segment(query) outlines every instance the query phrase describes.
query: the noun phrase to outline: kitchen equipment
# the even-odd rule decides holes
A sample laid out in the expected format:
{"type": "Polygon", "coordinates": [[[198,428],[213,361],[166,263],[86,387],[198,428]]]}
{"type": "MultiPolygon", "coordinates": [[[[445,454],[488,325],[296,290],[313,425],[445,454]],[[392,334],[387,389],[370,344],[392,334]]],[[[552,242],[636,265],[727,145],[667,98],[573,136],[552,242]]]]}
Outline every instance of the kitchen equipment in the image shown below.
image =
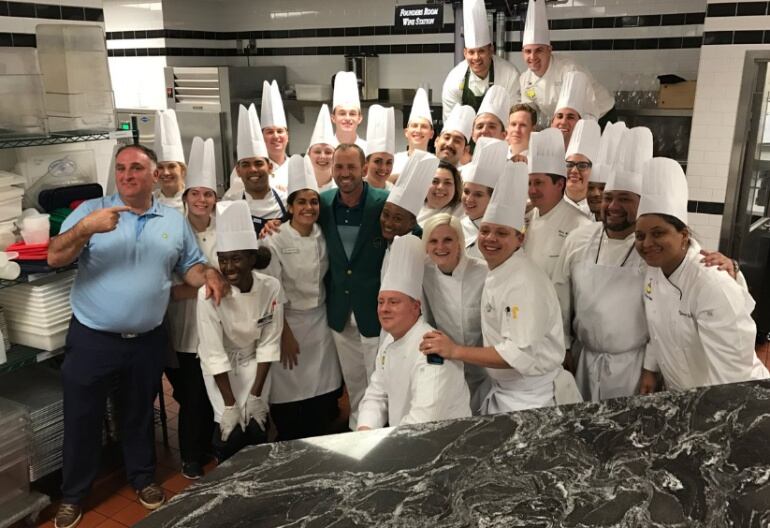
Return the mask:
{"type": "Polygon", "coordinates": [[[357,78],[359,87],[359,94],[362,101],[378,99],[379,81],[379,58],[375,55],[351,55],[345,57],[345,71],[355,72],[357,78]]]}
{"type": "Polygon", "coordinates": [[[37,51],[33,48],[11,47],[0,47],[0,137],[8,137],[30,135],[46,135],[48,130],[43,95],[43,79],[38,66],[37,51]]]}

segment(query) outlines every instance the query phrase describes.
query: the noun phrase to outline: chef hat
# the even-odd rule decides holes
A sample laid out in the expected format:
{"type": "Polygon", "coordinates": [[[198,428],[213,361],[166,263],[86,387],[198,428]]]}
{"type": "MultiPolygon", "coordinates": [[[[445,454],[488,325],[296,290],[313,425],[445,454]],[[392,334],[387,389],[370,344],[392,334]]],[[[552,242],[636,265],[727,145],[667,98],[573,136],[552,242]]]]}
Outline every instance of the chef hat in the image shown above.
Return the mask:
{"type": "Polygon", "coordinates": [[[176,115],[173,109],[167,110],[160,110],[156,112],[154,139],[154,149],[159,162],[171,162],[171,161],[184,163],[185,159],[182,145],[182,141],[176,115]]]}
{"type": "Polygon", "coordinates": [[[596,161],[598,153],[601,134],[601,129],[597,121],[581,119],[576,124],[573,130],[569,144],[566,151],[566,158],[576,154],[580,154],[586,157],[593,163],[596,161]]]}
{"type": "Polygon", "coordinates": [[[317,144],[326,144],[334,146],[337,142],[333,129],[328,106],[327,104],[323,104],[320,109],[318,115],[311,137],[308,149],[317,144]]]}
{"type": "Polygon", "coordinates": [[[427,92],[422,88],[418,88],[415,94],[409,117],[408,122],[412,122],[421,119],[425,119],[432,125],[433,122],[427,92]]]}
{"type": "Polygon", "coordinates": [[[574,110],[579,114],[582,119],[593,115],[593,104],[594,94],[590,78],[585,73],[578,71],[569,71],[564,77],[558,101],[555,108],[557,112],[562,109],[569,108],[574,110]]]}
{"type": "Polygon", "coordinates": [[[352,106],[361,109],[359,97],[358,82],[355,72],[349,72],[341,71],[336,74],[334,79],[333,100],[332,111],[338,106],[352,106]]]}
{"type": "Polygon", "coordinates": [[[409,158],[396,183],[388,195],[386,201],[398,206],[417,216],[424,204],[428,190],[434,177],[439,164],[438,158],[424,151],[416,150],[409,158]]]}
{"type": "Polygon", "coordinates": [[[449,132],[456,132],[460,133],[466,138],[466,142],[470,141],[474,121],[476,114],[474,110],[471,106],[458,104],[453,107],[443,126],[442,133],[449,132]]]}
{"type": "Polygon", "coordinates": [[[460,169],[462,176],[464,182],[477,184],[492,188],[495,187],[505,168],[507,160],[508,144],[502,140],[486,137],[480,137],[476,144],[472,160],[471,162],[460,169]]]}
{"type": "Polygon", "coordinates": [[[471,49],[484,47],[492,43],[487,15],[484,0],[463,0],[464,47],[471,49]]]}
{"type": "Polygon", "coordinates": [[[190,153],[186,179],[186,186],[188,189],[196,187],[201,187],[210,189],[216,192],[217,188],[216,177],[216,160],[213,139],[209,138],[205,140],[197,136],[193,139],[190,153]]]}
{"type": "Polygon", "coordinates": [[[653,158],[653,139],[651,131],[645,127],[635,127],[626,132],[617,156],[615,165],[604,191],[621,190],[631,192],[642,195],[642,176],[646,162],[653,158]]]}
{"type": "Polygon", "coordinates": [[[685,175],[680,165],[675,160],[659,157],[648,160],[644,165],[642,191],[637,216],[648,214],[663,214],[672,216],[680,220],[686,225],[688,221],[687,209],[688,201],[688,187],[685,175]]]}
{"type": "Polygon", "coordinates": [[[290,157],[287,162],[288,179],[287,192],[287,197],[298,190],[308,189],[319,192],[318,186],[312,166],[311,162],[309,157],[296,154],[290,157]]]}
{"type": "Polygon", "coordinates": [[[566,169],[564,139],[562,132],[558,129],[554,128],[548,128],[538,132],[532,133],[530,137],[528,156],[529,174],[540,173],[559,175],[566,178],[567,173],[566,169]]]}
{"type": "Polygon", "coordinates": [[[546,45],[550,45],[548,22],[546,11],[546,0],[529,0],[529,3],[526,16],[525,26],[522,38],[522,46],[535,44],[546,45]]]}
{"type": "Polygon", "coordinates": [[[263,81],[263,88],[261,106],[261,120],[262,128],[275,127],[280,127],[287,128],[287,122],[285,114],[280,91],[276,81],[274,79],[270,85],[267,81],[263,81]]]}
{"type": "Polygon", "coordinates": [[[500,85],[492,85],[485,94],[478,110],[476,117],[480,116],[485,113],[490,113],[499,118],[504,128],[506,127],[508,119],[508,115],[510,107],[510,99],[506,90],[500,85]]]}
{"type": "Polygon", "coordinates": [[[425,260],[425,251],[422,241],[416,236],[412,234],[401,236],[396,236],[390,248],[388,265],[380,287],[380,291],[397,291],[417,300],[421,299],[425,260]]]}
{"type": "Polygon", "coordinates": [[[258,245],[256,233],[252,221],[249,206],[245,200],[236,200],[234,201],[221,201],[216,204],[216,218],[215,227],[217,252],[224,252],[257,249],[258,245]]]}
{"type": "Polygon", "coordinates": [[[627,128],[624,122],[612,123],[608,122],[600,139],[597,160],[593,160],[593,166],[590,177],[590,181],[596,183],[607,183],[610,178],[618,156],[627,128]]]}
{"type": "Polygon", "coordinates": [[[484,215],[482,222],[498,224],[508,226],[520,231],[524,229],[526,206],[528,195],[528,165],[520,161],[515,163],[506,163],[503,174],[498,181],[484,215]]]}
{"type": "Polygon", "coordinates": [[[240,104],[238,120],[237,159],[239,161],[243,159],[256,157],[267,158],[268,154],[258,117],[253,103],[248,109],[240,104]]]}
{"type": "Polygon", "coordinates": [[[391,107],[386,108],[379,105],[371,105],[368,112],[366,140],[367,144],[367,153],[372,154],[372,153],[383,152],[391,154],[395,154],[395,128],[394,109],[391,107]]]}

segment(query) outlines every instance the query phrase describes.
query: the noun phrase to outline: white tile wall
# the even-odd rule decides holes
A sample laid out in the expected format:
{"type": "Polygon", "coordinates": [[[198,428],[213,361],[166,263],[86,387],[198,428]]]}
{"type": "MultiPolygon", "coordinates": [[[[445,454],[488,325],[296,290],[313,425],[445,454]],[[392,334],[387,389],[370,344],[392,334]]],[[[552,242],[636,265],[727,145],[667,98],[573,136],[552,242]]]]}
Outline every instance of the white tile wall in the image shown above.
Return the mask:
{"type": "Polygon", "coordinates": [[[162,4],[161,0],[103,0],[103,5],[106,31],[148,30],[153,29],[164,29],[162,4]]]}

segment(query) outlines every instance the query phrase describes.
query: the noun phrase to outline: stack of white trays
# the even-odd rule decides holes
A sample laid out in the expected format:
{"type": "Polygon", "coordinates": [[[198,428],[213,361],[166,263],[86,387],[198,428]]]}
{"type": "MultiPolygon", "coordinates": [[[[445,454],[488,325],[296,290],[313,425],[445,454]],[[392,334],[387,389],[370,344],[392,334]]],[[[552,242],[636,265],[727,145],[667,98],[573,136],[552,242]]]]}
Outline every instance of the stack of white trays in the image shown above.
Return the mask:
{"type": "Polygon", "coordinates": [[[29,449],[30,437],[29,414],[25,407],[15,402],[0,398],[0,505],[29,494],[29,449]]]}

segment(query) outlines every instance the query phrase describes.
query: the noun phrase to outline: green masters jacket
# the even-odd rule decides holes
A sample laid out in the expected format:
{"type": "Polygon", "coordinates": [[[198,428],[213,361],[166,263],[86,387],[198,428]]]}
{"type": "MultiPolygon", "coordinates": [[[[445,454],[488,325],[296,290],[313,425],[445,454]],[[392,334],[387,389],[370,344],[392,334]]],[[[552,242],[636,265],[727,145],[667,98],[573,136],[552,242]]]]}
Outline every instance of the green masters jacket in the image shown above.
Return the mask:
{"type": "Polygon", "coordinates": [[[387,191],[367,186],[361,224],[351,256],[348,260],[336,225],[333,204],[338,191],[334,189],[324,191],[321,196],[319,223],[326,240],[329,263],[329,269],[325,278],[328,326],[332,329],[342,333],[352,309],[361,335],[368,337],[379,337],[380,329],[377,313],[377,301],[380,285],[380,273],[387,244],[381,233],[379,218],[388,194],[387,191]]]}

